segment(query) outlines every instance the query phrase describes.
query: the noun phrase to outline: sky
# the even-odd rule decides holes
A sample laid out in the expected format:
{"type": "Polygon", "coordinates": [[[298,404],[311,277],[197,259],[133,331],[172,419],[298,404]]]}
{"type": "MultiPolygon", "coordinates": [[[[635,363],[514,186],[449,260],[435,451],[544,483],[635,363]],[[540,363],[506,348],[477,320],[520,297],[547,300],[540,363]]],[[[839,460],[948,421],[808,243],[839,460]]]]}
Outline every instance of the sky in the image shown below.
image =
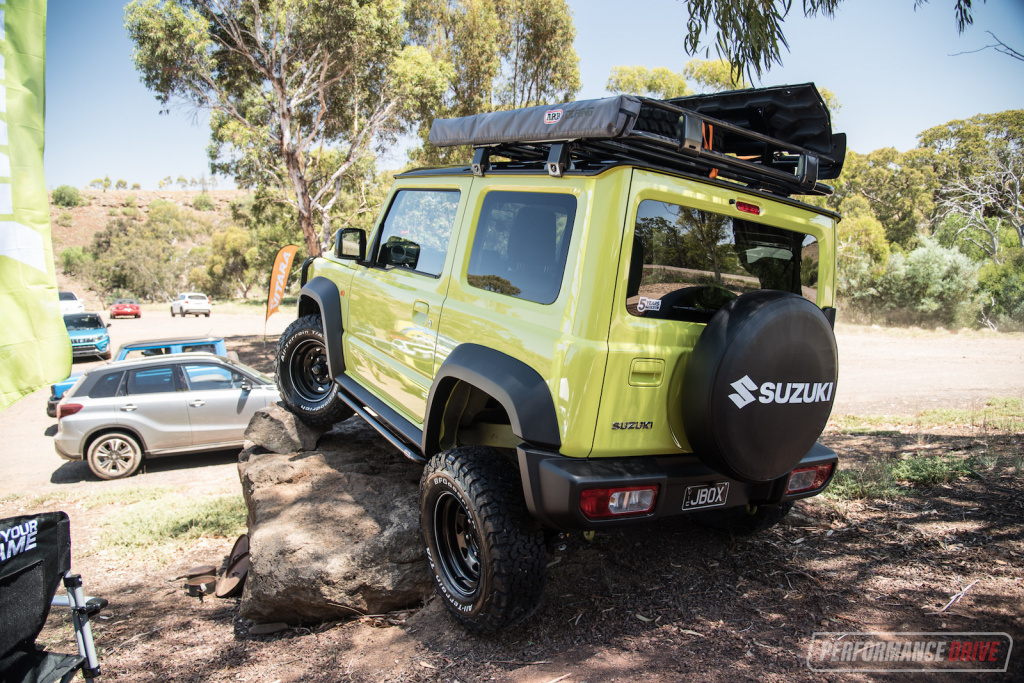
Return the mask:
{"type": "MultiPolygon", "coordinates": [[[[927,128],[977,114],[1024,108],[1024,63],[991,50],[957,55],[993,43],[987,29],[1020,52],[1024,52],[1024,0],[989,0],[984,4],[974,2],[974,25],[958,35],[951,0],[933,0],[914,11],[914,0],[843,0],[833,20],[801,17],[801,0],[793,1],[794,11],[783,27],[790,48],[757,85],[764,86],[813,82],[834,92],[843,108],[833,116],[833,130],[847,133],[849,149],[864,153],[887,146],[904,151],[917,145],[916,136],[927,128]]],[[[45,172],[48,188],[64,184],[82,187],[106,175],[153,191],[162,177],[209,175],[206,151],[209,135],[205,116],[184,105],[172,106],[169,114],[160,114],[161,106],[141,82],[131,60],[132,46],[123,28],[123,3],[110,0],[49,0],[47,21],[46,120],[45,172]]],[[[628,65],[682,69],[691,56],[684,51],[686,8],[684,0],[568,0],[574,16],[582,85],[578,100],[608,96],[604,87],[613,66],[628,65]]],[[[389,159],[397,166],[404,157],[399,148],[389,159]]]]}

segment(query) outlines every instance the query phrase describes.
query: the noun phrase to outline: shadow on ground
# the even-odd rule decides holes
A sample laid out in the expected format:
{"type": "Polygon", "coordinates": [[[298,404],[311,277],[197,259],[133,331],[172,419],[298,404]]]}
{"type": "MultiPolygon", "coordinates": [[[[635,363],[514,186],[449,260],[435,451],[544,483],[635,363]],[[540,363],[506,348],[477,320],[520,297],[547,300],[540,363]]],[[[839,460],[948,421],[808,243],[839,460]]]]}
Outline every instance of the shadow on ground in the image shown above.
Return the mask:
{"type": "MultiPolygon", "coordinates": [[[[99,626],[106,680],[152,680],[415,681],[598,681],[627,678],[648,681],[709,680],[852,680],[849,676],[810,672],[805,657],[813,632],[942,631],[1005,632],[1018,639],[1024,634],[1021,607],[1024,597],[1024,491],[1018,472],[1005,470],[928,489],[917,489],[893,501],[832,501],[817,499],[801,502],[784,524],[750,539],[712,530],[686,519],[629,527],[597,535],[593,542],[571,535],[565,551],[550,555],[546,597],[535,615],[523,624],[494,635],[469,635],[434,601],[414,615],[390,615],[403,626],[380,628],[388,620],[377,618],[294,627],[274,636],[252,637],[233,603],[192,601],[152,576],[148,582],[135,580],[113,601],[112,624],[99,626]]],[[[932,444],[932,451],[963,453],[963,438],[929,434],[859,436],[858,448],[873,448],[876,453],[899,452],[906,442],[932,444]]],[[[916,680],[915,674],[860,674],[855,680],[916,680]]],[[[1008,679],[1024,678],[1024,656],[1014,652],[1008,679]]],[[[1020,451],[1020,439],[1011,435],[997,447],[1020,451]]],[[[958,680],[976,680],[969,674],[958,674],[958,680]]],[[[838,437],[833,448],[847,448],[838,437]]]]}
{"type": "MultiPolygon", "coordinates": [[[[239,448],[225,450],[207,451],[194,453],[153,458],[144,458],[138,473],[155,473],[217,466],[237,462],[239,448]]],[[[70,484],[82,482],[96,482],[101,480],[92,473],[87,463],[83,461],[66,461],[51,474],[50,482],[54,484],[70,484]]]]}

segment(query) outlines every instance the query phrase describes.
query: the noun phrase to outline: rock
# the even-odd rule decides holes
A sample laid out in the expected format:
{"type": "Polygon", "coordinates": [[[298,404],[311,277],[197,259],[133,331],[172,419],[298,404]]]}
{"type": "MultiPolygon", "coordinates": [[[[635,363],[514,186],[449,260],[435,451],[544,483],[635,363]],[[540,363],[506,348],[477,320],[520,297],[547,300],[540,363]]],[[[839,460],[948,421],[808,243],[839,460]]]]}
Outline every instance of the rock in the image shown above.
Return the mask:
{"type": "Polygon", "coordinates": [[[419,530],[418,484],[422,466],[406,460],[359,417],[352,417],[323,436],[316,451],[286,454],[261,452],[259,447],[248,450],[248,460],[239,464],[248,515],[251,564],[241,603],[241,615],[258,622],[280,621],[294,623],[334,620],[360,614],[379,614],[418,605],[433,589],[419,530]]]}
{"type": "Polygon", "coordinates": [[[284,454],[314,450],[323,433],[322,429],[305,424],[292,413],[276,403],[255,412],[243,435],[245,440],[274,453],[284,454]]]}

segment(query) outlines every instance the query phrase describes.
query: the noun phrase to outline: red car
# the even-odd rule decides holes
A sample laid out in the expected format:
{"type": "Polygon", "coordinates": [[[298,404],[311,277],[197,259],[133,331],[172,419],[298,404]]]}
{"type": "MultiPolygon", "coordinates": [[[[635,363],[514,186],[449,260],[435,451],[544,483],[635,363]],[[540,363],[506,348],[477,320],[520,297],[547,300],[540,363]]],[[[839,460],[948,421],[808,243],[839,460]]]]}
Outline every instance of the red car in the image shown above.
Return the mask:
{"type": "Polygon", "coordinates": [[[111,306],[109,310],[109,314],[111,319],[118,317],[130,317],[139,318],[141,315],[141,309],[139,303],[134,299],[116,299],[111,306]]]}

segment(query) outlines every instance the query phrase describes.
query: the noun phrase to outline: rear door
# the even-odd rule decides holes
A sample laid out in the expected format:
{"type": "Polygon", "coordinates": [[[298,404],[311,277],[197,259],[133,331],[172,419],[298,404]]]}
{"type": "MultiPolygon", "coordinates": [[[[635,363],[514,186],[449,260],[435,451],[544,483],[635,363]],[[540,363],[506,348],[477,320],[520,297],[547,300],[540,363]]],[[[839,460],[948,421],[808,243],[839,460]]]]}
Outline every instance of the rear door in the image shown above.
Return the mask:
{"type": "Polygon", "coordinates": [[[349,290],[349,324],[346,330],[346,371],[354,376],[372,378],[363,383],[387,400],[415,423],[422,424],[427,397],[434,373],[434,353],[441,310],[448,290],[451,270],[453,238],[460,224],[472,178],[439,179],[428,184],[419,179],[414,187],[397,185],[369,248],[368,267],[357,269],[349,290]]]}
{"type": "Polygon", "coordinates": [[[185,402],[184,387],[175,372],[173,364],[148,366],[129,370],[118,408],[121,414],[120,423],[133,426],[143,438],[147,451],[154,452],[167,449],[188,448],[191,444],[191,433],[188,412],[185,402]]]}

